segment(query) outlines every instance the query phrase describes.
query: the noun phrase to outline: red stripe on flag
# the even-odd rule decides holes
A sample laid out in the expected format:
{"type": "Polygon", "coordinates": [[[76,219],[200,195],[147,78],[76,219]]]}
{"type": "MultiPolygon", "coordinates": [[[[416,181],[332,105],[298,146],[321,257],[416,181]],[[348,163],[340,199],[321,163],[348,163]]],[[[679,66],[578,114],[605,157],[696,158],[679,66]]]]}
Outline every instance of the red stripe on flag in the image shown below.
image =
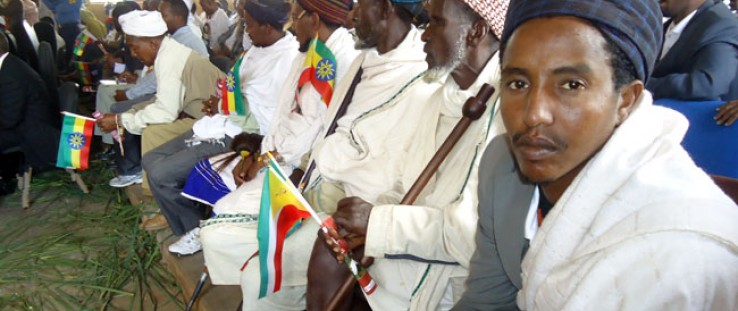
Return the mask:
{"type": "Polygon", "coordinates": [[[94,127],[93,122],[89,120],[85,120],[84,127],[84,132],[83,134],[85,138],[85,144],[80,151],[80,170],[84,170],[88,168],[89,162],[89,154],[91,146],[93,131],[94,127]]]}
{"type": "Polygon", "coordinates": [[[221,109],[224,115],[229,115],[230,113],[229,109],[228,96],[228,92],[227,81],[224,81],[224,82],[221,88],[221,109]]]}
{"type": "Polygon", "coordinates": [[[278,291],[281,287],[282,273],[282,254],[283,244],[288,232],[289,232],[300,219],[311,217],[308,211],[298,209],[297,207],[291,204],[288,204],[283,207],[278,215],[276,238],[277,244],[275,248],[274,264],[275,268],[275,277],[274,292],[278,291]]]}

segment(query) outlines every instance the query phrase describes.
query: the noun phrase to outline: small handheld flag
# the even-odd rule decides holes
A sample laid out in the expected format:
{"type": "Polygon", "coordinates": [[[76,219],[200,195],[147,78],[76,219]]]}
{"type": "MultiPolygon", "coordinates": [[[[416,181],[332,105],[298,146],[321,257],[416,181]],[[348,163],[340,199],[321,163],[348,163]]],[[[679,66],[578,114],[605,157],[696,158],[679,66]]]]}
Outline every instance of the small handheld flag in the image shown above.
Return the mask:
{"type": "Polygon", "coordinates": [[[246,110],[243,102],[243,98],[241,90],[240,75],[240,67],[244,57],[242,55],[236,62],[223,81],[221,80],[218,81],[218,87],[221,95],[221,110],[224,115],[236,114],[241,116],[246,115],[246,110]]]}
{"type": "Polygon", "coordinates": [[[285,239],[299,223],[303,219],[312,215],[297,197],[301,196],[288,187],[285,177],[274,160],[270,158],[264,182],[258,226],[257,237],[259,244],[259,256],[261,271],[261,282],[259,298],[278,291],[281,289],[282,249],[285,239]]]}
{"type": "MultiPolygon", "coordinates": [[[[324,232],[328,231],[327,227],[336,228],[335,224],[330,216],[323,222],[317,214],[287,178],[271,154],[267,153],[269,159],[262,194],[262,198],[257,233],[257,238],[259,242],[259,255],[261,274],[261,280],[259,298],[280,290],[281,284],[281,276],[282,248],[285,240],[299,225],[302,219],[311,217],[321,225],[324,232]]],[[[347,248],[345,241],[335,241],[341,246],[345,255],[345,262],[354,276],[358,280],[365,292],[369,295],[373,293],[377,285],[367,271],[355,260],[351,256],[350,252],[347,248]]]]}
{"type": "Polygon", "coordinates": [[[335,57],[332,52],[322,41],[315,37],[311,42],[304,64],[305,68],[299,78],[297,87],[298,93],[306,83],[310,82],[315,89],[321,94],[322,101],[328,106],[332,98],[333,90],[337,69],[337,65],[335,57]]]}
{"type": "Polygon", "coordinates": [[[94,126],[94,119],[67,112],[61,112],[64,116],[62,129],[61,133],[56,166],[62,168],[73,168],[83,170],[88,168],[89,154],[94,126]]]}
{"type": "Polygon", "coordinates": [[[80,33],[80,35],[76,38],[73,50],[74,56],[75,54],[78,58],[79,57],[83,56],[85,47],[91,43],[97,40],[94,35],[92,35],[89,31],[85,30],[84,31],[80,33]]]}
{"type": "Polygon", "coordinates": [[[73,61],[74,67],[77,71],[79,75],[79,82],[83,85],[87,86],[88,85],[92,85],[92,74],[90,68],[90,66],[88,62],[77,61],[73,61]]]}

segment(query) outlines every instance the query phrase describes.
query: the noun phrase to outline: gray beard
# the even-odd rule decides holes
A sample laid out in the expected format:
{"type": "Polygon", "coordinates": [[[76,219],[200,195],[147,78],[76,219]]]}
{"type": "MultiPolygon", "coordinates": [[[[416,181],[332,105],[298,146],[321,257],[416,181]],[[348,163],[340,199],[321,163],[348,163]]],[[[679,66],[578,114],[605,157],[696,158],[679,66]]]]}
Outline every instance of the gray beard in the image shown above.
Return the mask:
{"type": "Polygon", "coordinates": [[[455,43],[455,48],[456,50],[451,59],[445,64],[436,66],[427,70],[426,74],[423,76],[423,80],[427,83],[433,83],[438,82],[452,72],[455,68],[459,66],[465,57],[467,52],[465,42],[466,37],[469,31],[469,27],[464,27],[460,33],[455,43]]]}

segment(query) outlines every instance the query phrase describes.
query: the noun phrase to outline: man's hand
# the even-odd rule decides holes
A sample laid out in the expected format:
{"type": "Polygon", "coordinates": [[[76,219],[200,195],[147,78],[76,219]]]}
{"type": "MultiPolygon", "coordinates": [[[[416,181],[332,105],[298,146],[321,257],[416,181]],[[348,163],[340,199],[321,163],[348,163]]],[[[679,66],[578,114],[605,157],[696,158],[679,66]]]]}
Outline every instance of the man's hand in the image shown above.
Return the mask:
{"type": "Polygon", "coordinates": [[[202,112],[209,116],[211,116],[219,112],[218,107],[219,100],[217,96],[211,95],[209,99],[202,102],[203,104],[202,112]]]}
{"type": "Polygon", "coordinates": [[[333,215],[336,224],[350,235],[366,236],[367,230],[370,215],[373,205],[357,197],[348,197],[340,200],[337,205],[337,210],[333,215]]]}
{"type": "Polygon", "coordinates": [[[714,118],[717,122],[718,125],[722,125],[729,126],[733,124],[738,118],[738,100],[734,100],[728,102],[721,106],[716,109],[717,113],[714,118]]]}
{"type": "Polygon", "coordinates": [[[116,92],[114,96],[115,101],[118,102],[125,101],[129,99],[127,96],[126,91],[127,90],[116,90],[116,92]]]}
{"type": "Polygon", "coordinates": [[[249,169],[255,164],[254,156],[249,156],[244,159],[241,159],[237,164],[232,171],[233,177],[234,177],[234,181],[237,187],[244,183],[250,181],[254,176],[248,176],[249,169]]]}
{"type": "Polygon", "coordinates": [[[304,174],[304,172],[302,169],[296,168],[295,168],[289,178],[295,187],[299,187],[300,186],[299,184],[304,174]]]}
{"type": "Polygon", "coordinates": [[[125,71],[118,76],[118,77],[121,82],[124,82],[130,84],[135,84],[139,76],[128,71],[125,71]]]}
{"type": "Polygon", "coordinates": [[[104,132],[111,132],[111,131],[116,129],[116,121],[117,115],[115,114],[105,114],[102,118],[97,120],[96,123],[104,132]]]}

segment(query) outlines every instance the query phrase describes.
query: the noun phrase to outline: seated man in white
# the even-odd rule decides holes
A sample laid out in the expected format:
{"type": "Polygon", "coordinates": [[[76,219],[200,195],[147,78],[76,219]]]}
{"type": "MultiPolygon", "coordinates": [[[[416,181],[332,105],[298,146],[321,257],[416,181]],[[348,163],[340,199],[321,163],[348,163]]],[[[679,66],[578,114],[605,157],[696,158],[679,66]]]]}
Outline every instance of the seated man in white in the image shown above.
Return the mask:
{"type": "Polygon", "coordinates": [[[680,144],[688,125],[684,117],[675,111],[653,105],[651,95],[644,88],[658,55],[662,33],[658,3],[648,0],[622,1],[616,0],[571,0],[546,2],[512,1],[503,37],[501,112],[507,134],[492,142],[480,169],[480,203],[476,253],[472,258],[467,289],[457,310],[494,310],[519,308],[523,310],[736,310],[738,306],[738,231],[733,220],[738,219],[738,208],[691,159],[680,144]]]}
{"type": "MultiPolygon", "coordinates": [[[[293,9],[293,28],[300,44],[300,54],[294,61],[288,78],[280,94],[279,107],[270,131],[264,138],[263,144],[255,149],[262,151],[253,155],[253,159],[269,151],[279,158],[283,170],[289,174],[299,167],[304,156],[308,153],[323,127],[323,122],[331,101],[332,94],[318,90],[324,82],[317,78],[329,78],[332,84],[342,79],[359,52],[355,49],[353,39],[346,29],[341,26],[351,7],[351,1],[299,0],[293,9]],[[318,44],[316,40],[320,40],[331,52],[335,59],[322,63],[333,68],[332,76],[320,77],[312,66],[312,58],[316,56],[313,43],[318,44]],[[329,5],[333,10],[324,9],[329,5]],[[301,80],[301,76],[310,78],[301,80]]],[[[258,214],[264,177],[262,172],[230,194],[225,196],[215,204],[215,216],[202,222],[201,238],[206,262],[214,284],[240,284],[240,269],[244,262],[256,249],[255,235],[256,223],[247,221],[258,214]]],[[[253,166],[252,171],[259,170],[262,166],[261,162],[253,166]]]]}

